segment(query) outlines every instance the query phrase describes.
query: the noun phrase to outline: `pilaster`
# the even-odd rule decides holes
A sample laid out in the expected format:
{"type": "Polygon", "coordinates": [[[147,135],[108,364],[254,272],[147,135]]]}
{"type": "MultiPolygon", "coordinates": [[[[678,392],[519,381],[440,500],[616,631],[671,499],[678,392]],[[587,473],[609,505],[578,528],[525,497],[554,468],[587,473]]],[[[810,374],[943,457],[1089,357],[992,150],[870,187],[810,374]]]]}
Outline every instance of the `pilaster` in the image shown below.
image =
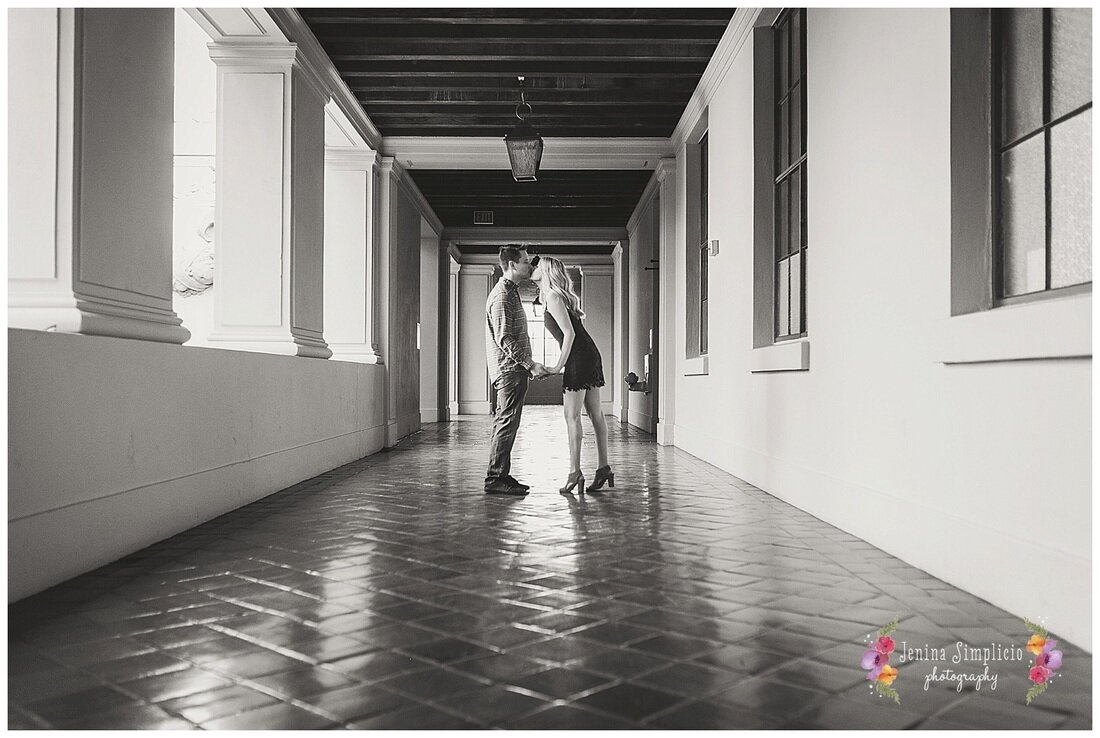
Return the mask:
{"type": "Polygon", "coordinates": [[[454,258],[451,252],[452,246],[448,243],[446,253],[448,264],[448,404],[448,412],[451,417],[459,415],[458,387],[459,365],[459,346],[458,342],[459,334],[459,279],[460,265],[454,258]]]}
{"type": "Polygon", "coordinates": [[[378,214],[376,209],[379,159],[377,153],[368,149],[326,148],[325,159],[324,271],[324,314],[325,336],[334,359],[372,364],[383,364],[375,329],[375,300],[374,273],[376,269],[376,222],[378,214]]]}
{"type": "Polygon", "coordinates": [[[677,345],[675,303],[677,280],[677,226],[676,222],[677,202],[677,164],[675,158],[663,158],[658,164],[656,171],[659,183],[659,262],[660,270],[658,348],[657,423],[657,442],[661,445],[674,445],[676,356],[674,351],[677,345]]]}
{"type": "Polygon", "coordinates": [[[215,212],[217,255],[215,269],[215,327],[209,342],[221,347],[328,359],[332,354],[323,337],[324,119],[328,93],[316,73],[311,70],[294,44],[211,43],[211,56],[218,68],[217,149],[218,175],[215,212]]]}
{"type": "Polygon", "coordinates": [[[486,329],[485,306],[492,284],[493,264],[462,264],[458,274],[458,387],[458,413],[463,414],[488,414],[490,410],[490,386],[485,347],[485,333],[486,329]]]}
{"type": "Polygon", "coordinates": [[[172,308],[172,254],[174,11],[170,8],[45,8],[12,10],[9,15],[9,222],[9,325],[13,327],[101,335],[181,344],[191,337],[172,308]]]}

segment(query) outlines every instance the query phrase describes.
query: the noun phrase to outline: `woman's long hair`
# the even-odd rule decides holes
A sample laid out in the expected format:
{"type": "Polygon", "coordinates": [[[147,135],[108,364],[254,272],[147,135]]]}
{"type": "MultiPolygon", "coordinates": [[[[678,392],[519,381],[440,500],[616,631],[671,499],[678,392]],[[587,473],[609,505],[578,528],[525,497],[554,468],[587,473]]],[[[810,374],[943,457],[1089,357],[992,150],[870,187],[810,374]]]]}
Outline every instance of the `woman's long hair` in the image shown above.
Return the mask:
{"type": "Polygon", "coordinates": [[[581,309],[579,296],[574,291],[572,282],[561,261],[552,257],[541,257],[539,264],[548,277],[551,290],[555,292],[562,297],[570,311],[580,317],[585,317],[581,309]]]}

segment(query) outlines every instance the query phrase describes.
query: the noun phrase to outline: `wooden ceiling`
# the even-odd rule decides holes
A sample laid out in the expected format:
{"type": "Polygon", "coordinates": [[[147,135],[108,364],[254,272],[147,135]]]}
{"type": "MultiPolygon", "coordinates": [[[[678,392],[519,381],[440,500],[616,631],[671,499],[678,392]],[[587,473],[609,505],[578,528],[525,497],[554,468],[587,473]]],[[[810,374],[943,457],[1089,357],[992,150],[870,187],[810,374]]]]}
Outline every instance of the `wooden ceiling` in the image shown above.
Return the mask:
{"type": "Polygon", "coordinates": [[[624,227],[633,211],[652,173],[648,170],[569,170],[541,171],[536,182],[515,183],[509,170],[414,170],[407,171],[446,227],[473,227],[475,210],[490,210],[494,212],[493,224],[497,227],[624,227]]]}
{"type": "Polygon", "coordinates": [[[515,111],[519,98],[517,76],[526,76],[527,101],[534,107],[529,121],[543,137],[669,137],[733,14],[735,8],[685,9],[651,8],[350,8],[328,9],[302,8],[298,9],[348,85],[384,136],[504,136],[516,123],[515,111]]]}

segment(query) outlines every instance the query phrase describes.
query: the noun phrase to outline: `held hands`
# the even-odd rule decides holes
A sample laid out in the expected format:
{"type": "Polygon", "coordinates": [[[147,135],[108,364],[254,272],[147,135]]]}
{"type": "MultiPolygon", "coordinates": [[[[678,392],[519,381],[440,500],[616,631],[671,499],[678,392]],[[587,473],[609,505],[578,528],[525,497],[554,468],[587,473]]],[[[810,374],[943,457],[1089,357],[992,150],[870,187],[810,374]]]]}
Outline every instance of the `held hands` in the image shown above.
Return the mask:
{"type": "Polygon", "coordinates": [[[536,362],[532,364],[531,372],[533,379],[541,379],[545,377],[560,373],[560,369],[557,367],[547,367],[540,363],[536,362]]]}

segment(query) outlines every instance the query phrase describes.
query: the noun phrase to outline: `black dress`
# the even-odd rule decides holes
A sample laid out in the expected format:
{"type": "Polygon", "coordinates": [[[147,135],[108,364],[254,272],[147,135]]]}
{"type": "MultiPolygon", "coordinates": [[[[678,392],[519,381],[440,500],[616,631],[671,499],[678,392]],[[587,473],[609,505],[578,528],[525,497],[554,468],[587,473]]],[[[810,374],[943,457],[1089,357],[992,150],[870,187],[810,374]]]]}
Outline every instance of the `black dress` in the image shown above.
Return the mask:
{"type": "MultiPolygon", "coordinates": [[[[564,367],[563,390],[578,391],[605,386],[601,356],[593,340],[586,330],[576,314],[569,310],[570,319],[575,333],[573,345],[564,367]]],[[[544,315],[544,324],[561,346],[565,335],[548,309],[544,315]]]]}

